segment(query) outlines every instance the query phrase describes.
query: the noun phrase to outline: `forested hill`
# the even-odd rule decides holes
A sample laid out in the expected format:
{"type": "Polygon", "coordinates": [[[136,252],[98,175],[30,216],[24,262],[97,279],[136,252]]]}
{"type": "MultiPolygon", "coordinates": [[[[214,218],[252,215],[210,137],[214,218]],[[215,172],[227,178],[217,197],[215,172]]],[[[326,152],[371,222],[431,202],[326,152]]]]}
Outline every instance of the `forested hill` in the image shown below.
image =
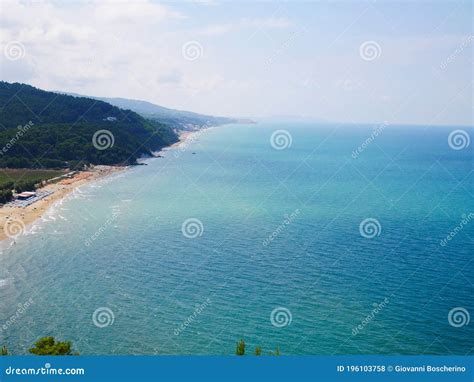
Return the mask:
{"type": "Polygon", "coordinates": [[[193,130],[205,127],[215,126],[232,123],[237,123],[240,121],[234,118],[211,116],[187,111],[171,109],[148,102],[144,101],[120,98],[99,98],[102,100],[118,107],[132,110],[146,118],[170,125],[179,130],[193,130]]]}
{"type": "Polygon", "coordinates": [[[132,111],[120,109],[105,102],[84,97],[78,97],[41,90],[25,84],[0,82],[0,167],[26,168],[47,167],[68,167],[79,162],[97,164],[134,164],[136,159],[177,141],[176,133],[167,125],[146,119],[132,111]],[[96,134],[100,129],[105,132],[96,134]]]}

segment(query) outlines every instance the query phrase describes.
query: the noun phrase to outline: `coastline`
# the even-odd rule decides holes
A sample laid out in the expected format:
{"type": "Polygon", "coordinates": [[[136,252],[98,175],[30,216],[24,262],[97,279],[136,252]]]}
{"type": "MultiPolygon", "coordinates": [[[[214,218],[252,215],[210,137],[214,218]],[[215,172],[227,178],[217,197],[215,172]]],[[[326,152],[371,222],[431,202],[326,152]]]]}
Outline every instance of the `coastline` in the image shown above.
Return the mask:
{"type": "Polygon", "coordinates": [[[49,191],[53,193],[44,198],[26,207],[16,207],[4,206],[0,208],[0,241],[10,238],[7,234],[8,226],[12,225],[11,230],[13,234],[18,233],[18,230],[22,230],[28,225],[40,218],[57,202],[62,199],[75,189],[80,186],[106,176],[126,169],[126,167],[97,165],[93,169],[75,174],[73,178],[61,180],[60,182],[47,185],[39,189],[42,191],[49,191]]]}
{"type": "MultiPolygon", "coordinates": [[[[78,187],[118,172],[123,171],[129,167],[115,166],[95,165],[91,170],[79,172],[69,179],[64,179],[57,183],[50,184],[39,189],[43,191],[53,192],[44,198],[26,207],[16,207],[4,206],[0,207],[0,242],[10,238],[12,235],[8,236],[6,232],[9,226],[13,234],[18,233],[18,228],[24,231],[24,227],[33,223],[40,218],[57,202],[61,200],[78,187]]],[[[190,140],[193,135],[197,134],[202,130],[194,131],[183,131],[179,133],[179,141],[153,154],[159,157],[162,152],[182,145],[186,145],[186,141],[190,140]]]]}

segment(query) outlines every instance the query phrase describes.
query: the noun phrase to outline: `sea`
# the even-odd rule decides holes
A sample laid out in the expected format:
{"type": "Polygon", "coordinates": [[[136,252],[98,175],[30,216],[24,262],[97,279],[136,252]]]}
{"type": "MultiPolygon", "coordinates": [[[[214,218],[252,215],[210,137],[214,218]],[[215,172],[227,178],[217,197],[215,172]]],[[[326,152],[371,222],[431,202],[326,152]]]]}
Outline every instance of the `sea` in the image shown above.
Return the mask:
{"type": "Polygon", "coordinates": [[[474,263],[474,186],[472,127],[442,126],[399,126],[386,123],[371,125],[266,121],[254,124],[223,125],[192,134],[184,143],[164,151],[161,158],[146,159],[144,163],[80,187],[49,210],[40,220],[22,230],[15,238],[2,242],[0,258],[0,341],[12,354],[26,354],[36,340],[45,335],[72,342],[74,350],[83,355],[233,355],[238,341],[244,340],[248,354],[260,346],[263,354],[302,355],[361,354],[414,354],[465,355],[474,352],[474,263]]]}

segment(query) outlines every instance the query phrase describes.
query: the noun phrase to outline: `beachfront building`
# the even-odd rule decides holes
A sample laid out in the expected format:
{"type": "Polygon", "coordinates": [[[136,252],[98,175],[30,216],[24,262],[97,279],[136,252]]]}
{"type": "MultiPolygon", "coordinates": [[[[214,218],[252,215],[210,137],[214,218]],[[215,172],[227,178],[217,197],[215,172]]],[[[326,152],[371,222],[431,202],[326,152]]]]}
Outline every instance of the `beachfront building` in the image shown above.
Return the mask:
{"type": "Polygon", "coordinates": [[[16,199],[22,200],[26,200],[35,196],[36,196],[36,192],[24,191],[26,192],[22,192],[16,195],[16,199]]]}

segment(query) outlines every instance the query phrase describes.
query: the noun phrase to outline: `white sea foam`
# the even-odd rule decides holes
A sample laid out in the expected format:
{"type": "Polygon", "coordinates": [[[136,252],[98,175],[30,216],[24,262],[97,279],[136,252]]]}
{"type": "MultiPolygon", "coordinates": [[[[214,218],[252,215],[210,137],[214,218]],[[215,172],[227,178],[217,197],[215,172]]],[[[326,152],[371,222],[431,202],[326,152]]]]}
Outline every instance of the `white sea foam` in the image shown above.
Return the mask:
{"type": "Polygon", "coordinates": [[[8,286],[12,284],[14,280],[13,278],[8,278],[4,279],[0,279],[0,288],[3,288],[8,286]]]}

